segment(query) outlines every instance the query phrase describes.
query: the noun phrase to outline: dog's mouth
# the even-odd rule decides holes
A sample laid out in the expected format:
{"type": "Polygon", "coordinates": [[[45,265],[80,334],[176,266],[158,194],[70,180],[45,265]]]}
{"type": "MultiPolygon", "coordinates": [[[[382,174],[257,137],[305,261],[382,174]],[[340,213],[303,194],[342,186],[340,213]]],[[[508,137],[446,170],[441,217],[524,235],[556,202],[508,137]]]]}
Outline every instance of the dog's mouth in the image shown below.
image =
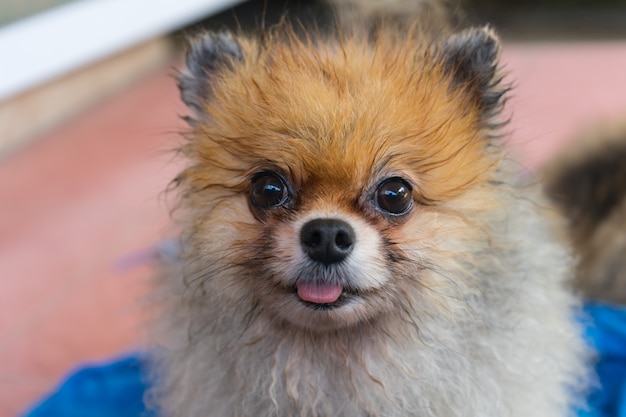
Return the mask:
{"type": "Polygon", "coordinates": [[[344,305],[354,297],[358,295],[357,292],[346,288],[338,284],[315,282],[301,282],[292,288],[292,290],[302,304],[308,307],[318,310],[328,310],[338,308],[344,305]]]}

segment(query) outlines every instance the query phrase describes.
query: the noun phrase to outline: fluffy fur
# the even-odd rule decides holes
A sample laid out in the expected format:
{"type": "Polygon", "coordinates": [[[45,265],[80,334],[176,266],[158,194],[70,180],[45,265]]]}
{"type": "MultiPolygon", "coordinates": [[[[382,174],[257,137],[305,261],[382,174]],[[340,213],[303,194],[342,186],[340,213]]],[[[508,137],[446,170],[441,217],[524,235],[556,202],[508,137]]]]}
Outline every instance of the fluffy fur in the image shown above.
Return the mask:
{"type": "Polygon", "coordinates": [[[584,387],[586,351],[575,322],[579,303],[569,290],[570,256],[552,237],[536,195],[517,181],[498,134],[503,91],[497,67],[498,40],[490,29],[472,29],[438,38],[417,29],[402,32],[384,29],[366,36],[354,30],[333,36],[299,36],[284,25],[259,39],[222,33],[202,35],[192,43],[180,82],[182,97],[192,110],[188,140],[181,150],[190,163],[178,178],[183,226],[181,263],[158,282],[163,304],[155,396],[164,416],[208,417],[287,416],[554,417],[568,415],[584,387]],[[355,229],[354,249],[344,261],[324,266],[310,260],[302,249],[301,229],[309,220],[338,218],[355,229]],[[309,280],[343,286],[349,300],[337,307],[304,303],[295,288],[309,280]],[[381,183],[390,178],[401,178],[411,191],[411,206],[396,216],[382,210],[377,199],[381,183]],[[287,192],[286,201],[267,209],[250,202],[258,176],[269,172],[279,175],[287,192]]]}
{"type": "Polygon", "coordinates": [[[578,265],[576,282],[582,291],[591,298],[626,303],[626,124],[623,120],[617,123],[611,123],[592,129],[557,156],[544,171],[547,191],[568,220],[568,236],[580,258],[578,265]]]}

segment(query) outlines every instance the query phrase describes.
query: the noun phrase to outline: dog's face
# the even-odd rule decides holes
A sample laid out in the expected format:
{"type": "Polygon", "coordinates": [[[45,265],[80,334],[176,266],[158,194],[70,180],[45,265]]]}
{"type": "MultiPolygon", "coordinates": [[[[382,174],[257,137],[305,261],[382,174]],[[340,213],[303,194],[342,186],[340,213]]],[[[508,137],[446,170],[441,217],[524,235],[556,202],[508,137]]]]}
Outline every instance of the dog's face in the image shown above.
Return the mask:
{"type": "Polygon", "coordinates": [[[264,277],[250,286],[258,288],[260,296],[274,313],[293,323],[316,329],[340,327],[375,318],[382,311],[392,308],[393,295],[391,290],[394,258],[401,256],[400,251],[392,248],[391,238],[387,236],[410,219],[414,206],[414,186],[409,178],[396,172],[382,172],[378,175],[350,178],[350,168],[346,169],[340,176],[320,176],[313,173],[328,172],[320,163],[313,171],[295,178],[279,168],[262,170],[254,175],[250,183],[249,206],[257,220],[264,219],[256,239],[269,252],[261,256],[266,259],[264,277]]]}
{"type": "Polygon", "coordinates": [[[208,35],[195,42],[187,59],[189,72],[179,79],[183,98],[194,112],[189,142],[182,150],[192,163],[178,178],[184,185],[184,203],[190,214],[188,234],[193,271],[189,286],[212,292],[227,302],[241,305],[252,316],[262,315],[277,325],[291,325],[321,332],[376,321],[387,315],[436,307],[445,310],[445,297],[472,283],[456,282],[445,272],[468,266],[470,248],[488,241],[481,224],[483,213],[498,210],[489,183],[498,160],[484,131],[501,103],[494,81],[497,44],[490,31],[474,30],[449,38],[436,47],[419,47],[410,39],[379,39],[374,47],[365,47],[365,41],[348,37],[342,45],[309,45],[292,37],[264,45],[226,35],[208,35]]]}

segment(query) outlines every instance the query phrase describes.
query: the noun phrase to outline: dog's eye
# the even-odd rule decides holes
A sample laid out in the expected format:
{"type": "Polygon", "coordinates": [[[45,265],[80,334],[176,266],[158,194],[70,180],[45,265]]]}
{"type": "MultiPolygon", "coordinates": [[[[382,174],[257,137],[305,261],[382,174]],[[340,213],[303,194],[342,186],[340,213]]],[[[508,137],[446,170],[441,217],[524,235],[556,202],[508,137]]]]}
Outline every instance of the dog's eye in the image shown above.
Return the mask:
{"type": "Polygon", "coordinates": [[[375,201],[379,208],[385,213],[393,215],[402,215],[408,212],[411,208],[413,204],[412,192],[412,188],[405,180],[395,177],[386,180],[381,183],[376,190],[375,201]]]}
{"type": "Polygon", "coordinates": [[[254,177],[250,193],[250,198],[251,202],[255,207],[266,210],[283,205],[287,200],[289,196],[288,190],[284,180],[276,174],[267,172],[264,172],[254,177]]]}

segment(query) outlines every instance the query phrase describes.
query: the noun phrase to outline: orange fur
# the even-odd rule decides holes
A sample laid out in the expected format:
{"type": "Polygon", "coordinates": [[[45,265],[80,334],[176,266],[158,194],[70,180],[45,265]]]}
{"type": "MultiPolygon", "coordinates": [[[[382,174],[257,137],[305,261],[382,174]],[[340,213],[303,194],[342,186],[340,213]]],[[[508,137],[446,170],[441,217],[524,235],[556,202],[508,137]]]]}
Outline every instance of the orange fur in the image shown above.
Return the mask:
{"type": "Polygon", "coordinates": [[[206,102],[204,112],[210,116],[210,122],[199,125],[192,134],[194,138],[185,153],[200,164],[188,173],[195,187],[202,187],[206,179],[201,167],[207,162],[237,175],[244,185],[252,167],[262,163],[292,172],[298,186],[308,183],[325,188],[331,195],[349,185],[358,193],[379,170],[386,169],[408,174],[417,184],[416,199],[425,203],[447,200],[489,177],[498,159],[486,154],[480,115],[461,94],[451,92],[449,79],[431,50],[424,47],[419,34],[405,37],[395,36],[378,39],[373,49],[361,36],[348,37],[339,45],[332,43],[313,46],[292,36],[286,44],[282,38],[272,39],[265,45],[253,39],[241,43],[246,58],[215,81],[212,99],[206,102]]]}

